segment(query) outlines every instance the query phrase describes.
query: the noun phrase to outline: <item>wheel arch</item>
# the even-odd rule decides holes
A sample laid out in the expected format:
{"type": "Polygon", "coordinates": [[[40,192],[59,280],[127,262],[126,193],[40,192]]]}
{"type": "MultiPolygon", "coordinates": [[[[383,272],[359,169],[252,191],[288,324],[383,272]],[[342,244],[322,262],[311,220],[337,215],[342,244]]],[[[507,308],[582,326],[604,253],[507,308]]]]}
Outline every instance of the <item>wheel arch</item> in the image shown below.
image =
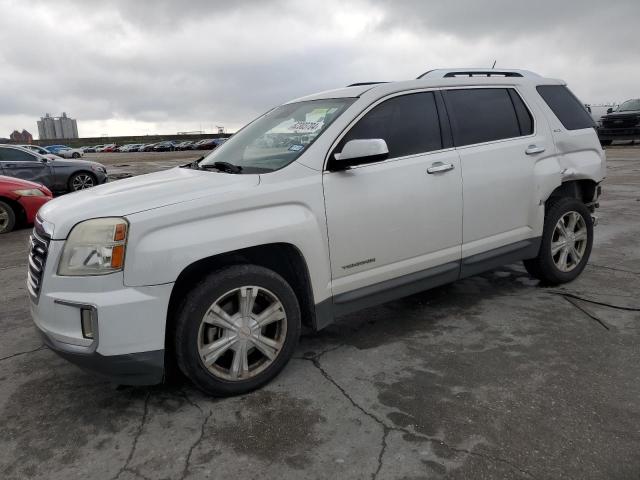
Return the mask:
{"type": "Polygon", "coordinates": [[[173,356],[173,339],[175,332],[175,325],[177,314],[181,301],[192,285],[214,270],[233,265],[242,264],[255,264],[273,270],[284,278],[290,285],[299,301],[301,312],[301,318],[303,325],[314,328],[316,324],[315,306],[310,274],[308,268],[307,263],[302,253],[295,245],[288,243],[270,243],[218,254],[195,261],[181,271],[174,285],[170,296],[167,314],[165,334],[165,347],[172,358],[173,356]]]}
{"type": "Polygon", "coordinates": [[[562,183],[552,191],[545,201],[545,205],[551,200],[560,197],[566,197],[578,199],[589,206],[596,202],[599,194],[597,182],[591,179],[581,179],[577,180],[569,180],[562,183]]]}
{"type": "Polygon", "coordinates": [[[0,201],[1,201],[7,204],[13,209],[16,219],[16,225],[25,225],[27,218],[26,212],[21,204],[17,201],[8,197],[0,195],[0,201]]]}

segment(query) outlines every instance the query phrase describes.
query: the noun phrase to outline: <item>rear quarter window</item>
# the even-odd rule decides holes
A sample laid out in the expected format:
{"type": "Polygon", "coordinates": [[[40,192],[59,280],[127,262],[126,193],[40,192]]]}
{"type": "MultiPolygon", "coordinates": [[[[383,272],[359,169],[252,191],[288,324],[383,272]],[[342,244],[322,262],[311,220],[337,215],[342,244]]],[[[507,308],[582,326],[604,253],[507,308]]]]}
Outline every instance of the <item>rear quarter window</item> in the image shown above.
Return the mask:
{"type": "Polygon", "coordinates": [[[563,125],[568,130],[576,130],[580,129],[591,128],[595,126],[594,122],[584,106],[565,85],[541,85],[536,87],[537,91],[563,125]]]}

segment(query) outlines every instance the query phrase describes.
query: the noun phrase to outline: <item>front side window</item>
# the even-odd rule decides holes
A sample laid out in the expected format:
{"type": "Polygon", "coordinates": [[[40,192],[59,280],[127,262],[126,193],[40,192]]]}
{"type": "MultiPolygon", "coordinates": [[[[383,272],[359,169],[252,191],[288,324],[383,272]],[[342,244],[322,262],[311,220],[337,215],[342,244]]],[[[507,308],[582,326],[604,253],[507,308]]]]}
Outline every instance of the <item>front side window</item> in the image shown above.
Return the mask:
{"type": "MultiPolygon", "coordinates": [[[[519,116],[508,88],[474,88],[472,89],[458,89],[446,91],[447,108],[452,123],[455,145],[460,146],[512,138],[530,134],[532,130],[532,122],[530,114],[524,105],[517,104],[519,109],[525,108],[519,116]]],[[[514,91],[516,101],[522,102],[514,91]]]]}
{"type": "Polygon", "coordinates": [[[238,167],[234,173],[265,173],[280,169],[294,161],[325,131],[327,127],[353,103],[354,98],[339,98],[308,101],[282,105],[270,111],[247,126],[219,146],[200,163],[200,168],[214,167],[222,162],[238,167]]]}
{"type": "Polygon", "coordinates": [[[576,130],[580,129],[591,128],[595,126],[594,121],[584,106],[572,93],[565,85],[542,85],[536,87],[538,92],[556,116],[567,130],[576,130]]]}
{"type": "Polygon", "coordinates": [[[0,160],[5,161],[30,161],[34,162],[37,161],[37,158],[25,151],[20,150],[11,148],[0,148],[0,160]]]}
{"type": "Polygon", "coordinates": [[[348,141],[358,139],[385,139],[389,152],[388,158],[395,158],[442,149],[442,140],[436,103],[432,92],[421,92],[394,97],[379,104],[372,109],[358,121],[354,127],[345,135],[334,151],[339,153],[348,141]]]}

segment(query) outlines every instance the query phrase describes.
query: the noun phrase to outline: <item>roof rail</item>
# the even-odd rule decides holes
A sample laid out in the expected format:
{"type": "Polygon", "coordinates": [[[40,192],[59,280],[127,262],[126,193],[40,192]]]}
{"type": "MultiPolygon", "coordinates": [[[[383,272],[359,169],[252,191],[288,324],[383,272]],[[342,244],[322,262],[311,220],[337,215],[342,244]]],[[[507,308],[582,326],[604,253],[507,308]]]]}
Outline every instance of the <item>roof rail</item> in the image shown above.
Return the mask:
{"type": "Polygon", "coordinates": [[[430,70],[417,77],[419,79],[426,77],[451,78],[467,76],[465,77],[524,77],[539,76],[532,72],[524,70],[505,70],[485,69],[469,68],[467,69],[440,69],[430,70]]]}
{"type": "Polygon", "coordinates": [[[374,81],[370,82],[359,82],[348,85],[347,86],[347,87],[362,86],[380,84],[388,83],[390,82],[382,81],[374,81]]]}

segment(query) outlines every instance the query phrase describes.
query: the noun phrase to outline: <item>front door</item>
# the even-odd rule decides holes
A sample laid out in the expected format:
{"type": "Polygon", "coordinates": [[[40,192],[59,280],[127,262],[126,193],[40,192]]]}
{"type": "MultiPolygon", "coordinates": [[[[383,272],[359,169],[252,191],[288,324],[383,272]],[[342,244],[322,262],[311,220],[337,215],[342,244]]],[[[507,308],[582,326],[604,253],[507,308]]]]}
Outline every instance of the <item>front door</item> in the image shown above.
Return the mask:
{"type": "Polygon", "coordinates": [[[462,184],[458,154],[443,139],[435,92],[420,92],[395,96],[377,103],[351,127],[330,155],[340,152],[347,141],[357,139],[385,139],[389,150],[388,158],[342,171],[326,171],[323,176],[332,276],[334,303],[371,296],[383,301],[417,291],[410,286],[418,284],[426,288],[425,278],[455,280],[458,275],[462,234],[462,184]]]}
{"type": "Polygon", "coordinates": [[[4,175],[22,179],[39,183],[51,188],[53,179],[51,172],[51,167],[39,157],[23,149],[7,147],[0,147],[0,162],[2,169],[4,175]]]}

